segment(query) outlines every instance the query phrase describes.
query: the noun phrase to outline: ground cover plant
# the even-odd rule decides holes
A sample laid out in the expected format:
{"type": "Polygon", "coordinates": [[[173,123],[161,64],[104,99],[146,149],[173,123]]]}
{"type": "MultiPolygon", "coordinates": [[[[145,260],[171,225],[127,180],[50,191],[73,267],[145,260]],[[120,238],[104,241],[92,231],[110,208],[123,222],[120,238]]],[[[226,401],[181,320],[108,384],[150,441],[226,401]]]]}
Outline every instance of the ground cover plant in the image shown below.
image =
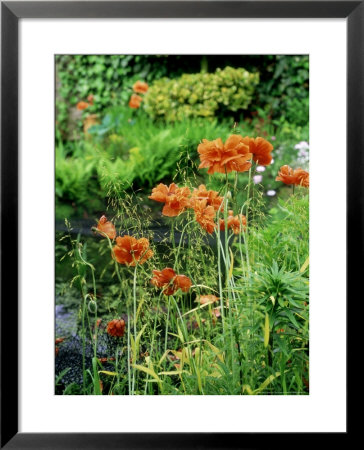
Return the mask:
{"type": "MultiPolygon", "coordinates": [[[[309,221],[308,124],[304,122],[307,106],[303,100],[302,109],[278,118],[267,106],[269,101],[250,112],[251,105],[268,94],[267,86],[259,87],[259,75],[252,66],[247,70],[228,67],[207,72],[208,60],[202,59],[203,70],[198,74],[176,72],[172,78],[167,72],[154,79],[130,77],[122,82],[127,87],[122,101],[106,108],[97,105],[98,97],[85,88],[76,106],[82,126],[79,137],[64,139],[64,130],[56,129],[56,265],[55,394],[66,395],[307,395],[309,391],[309,221]],[[211,108],[209,114],[200,114],[205,107],[211,108]]],[[[292,67],[304,78],[302,60],[293,56],[275,59],[271,88],[278,96],[278,78],[289,87],[292,67]]],[[[297,106],[287,93],[276,101],[297,106]]],[[[105,83],[111,83],[113,76],[110,68],[105,83]]],[[[108,67],[114,64],[111,56],[107,61],[108,67]]]]}

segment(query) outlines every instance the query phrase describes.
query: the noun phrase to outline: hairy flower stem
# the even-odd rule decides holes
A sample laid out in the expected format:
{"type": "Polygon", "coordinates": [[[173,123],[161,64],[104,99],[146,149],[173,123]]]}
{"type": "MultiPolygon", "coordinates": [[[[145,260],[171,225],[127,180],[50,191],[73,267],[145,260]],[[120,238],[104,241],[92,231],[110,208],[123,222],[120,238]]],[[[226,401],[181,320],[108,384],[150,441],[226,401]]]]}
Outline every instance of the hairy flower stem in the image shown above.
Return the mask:
{"type": "MultiPolygon", "coordinates": [[[[222,278],[221,257],[221,250],[220,248],[221,244],[220,231],[220,227],[218,226],[216,230],[217,245],[218,259],[218,275],[219,289],[220,303],[222,322],[223,334],[225,337],[225,320],[223,296],[222,278]]],[[[218,212],[219,213],[220,211],[221,205],[218,212]]]]}
{"type": "Polygon", "coordinates": [[[178,268],[177,267],[178,263],[178,259],[181,247],[183,240],[184,234],[188,225],[195,222],[195,220],[192,220],[188,222],[184,227],[181,234],[180,241],[178,246],[176,255],[175,259],[174,268],[177,272],[178,268]]]}
{"type": "Polygon", "coordinates": [[[250,201],[250,194],[251,178],[251,174],[252,170],[250,167],[248,177],[247,193],[246,208],[246,214],[247,228],[248,230],[249,223],[248,221],[249,217],[250,201]]]}
{"type": "MultiPolygon", "coordinates": [[[[137,305],[136,292],[136,286],[137,272],[138,264],[136,263],[134,271],[133,284],[133,299],[134,313],[133,311],[134,319],[134,341],[135,351],[136,353],[137,341],[137,308],[136,303],[137,305]]],[[[132,388],[132,395],[134,395],[135,385],[135,380],[136,370],[133,366],[132,388]]],[[[137,359],[137,354],[133,355],[133,360],[134,364],[136,363],[137,359]]]]}
{"type": "MultiPolygon", "coordinates": [[[[228,229],[228,190],[229,186],[227,172],[226,174],[226,186],[224,204],[224,212],[225,234],[224,236],[225,240],[225,287],[227,291],[227,297],[229,320],[230,336],[231,358],[231,368],[233,376],[233,383],[234,381],[235,366],[234,363],[234,339],[233,335],[232,312],[232,300],[230,287],[230,261],[229,254],[228,229]]],[[[221,307],[224,308],[224,305],[221,307]]],[[[231,264],[233,264],[232,260],[231,264]]]]}
{"type": "MultiPolygon", "coordinates": [[[[250,198],[251,174],[251,167],[249,170],[249,174],[247,190],[246,211],[246,228],[243,228],[243,236],[246,253],[247,274],[248,288],[249,292],[251,281],[251,271],[249,251],[249,220],[250,198]]],[[[255,298],[250,303],[250,311],[251,329],[254,329],[255,322],[254,320],[255,298]]],[[[249,334],[250,338],[253,339],[252,333],[249,334]]],[[[248,299],[249,301],[249,296],[248,299]]]]}
{"type": "Polygon", "coordinates": [[[131,385],[131,368],[130,361],[131,357],[130,350],[131,345],[130,340],[131,333],[130,320],[130,308],[128,304],[127,305],[127,310],[128,330],[127,346],[128,370],[128,394],[131,395],[131,390],[132,392],[131,385]]]}
{"type": "Polygon", "coordinates": [[[168,302],[167,317],[166,321],[165,338],[164,353],[166,353],[167,349],[168,331],[169,320],[170,308],[170,298],[168,295],[168,302]]]}

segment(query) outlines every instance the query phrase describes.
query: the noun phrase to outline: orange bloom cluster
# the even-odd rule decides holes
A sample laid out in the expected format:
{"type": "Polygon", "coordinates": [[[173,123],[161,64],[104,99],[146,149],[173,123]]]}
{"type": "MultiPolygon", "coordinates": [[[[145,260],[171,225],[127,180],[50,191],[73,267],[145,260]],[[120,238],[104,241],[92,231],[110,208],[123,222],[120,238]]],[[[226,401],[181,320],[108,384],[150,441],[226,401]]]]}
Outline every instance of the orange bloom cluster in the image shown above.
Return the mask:
{"type": "Polygon", "coordinates": [[[133,90],[136,94],[132,94],[129,101],[129,107],[135,109],[139,108],[143,99],[140,95],[136,95],[139,94],[137,93],[144,94],[147,92],[149,87],[147,83],[138,80],[133,86],[133,90]]]}
{"type": "Polygon", "coordinates": [[[158,270],[153,270],[153,277],[150,282],[155,286],[159,288],[163,288],[163,293],[168,296],[173,294],[180,289],[184,292],[188,292],[192,285],[191,280],[187,276],[183,275],[177,275],[175,271],[171,268],[166,268],[160,271],[158,270]]]}
{"type": "Polygon", "coordinates": [[[201,163],[199,168],[208,168],[208,174],[219,173],[228,173],[232,171],[243,172],[249,170],[251,166],[250,160],[252,159],[261,165],[269,165],[272,160],[271,152],[273,149],[273,145],[262,137],[252,138],[247,136],[243,137],[240,135],[231,135],[223,145],[221,138],[211,141],[204,139],[198,147],[198,151],[201,163]]]}
{"type": "Polygon", "coordinates": [[[124,335],[125,329],[125,321],[122,319],[114,319],[107,323],[107,332],[110,336],[117,337],[121,337],[124,335]]]}
{"type": "Polygon", "coordinates": [[[252,156],[249,149],[249,146],[244,143],[241,135],[231,135],[224,144],[220,138],[210,141],[204,139],[197,149],[200,156],[201,163],[198,168],[208,168],[208,174],[212,174],[216,172],[221,173],[228,173],[233,171],[242,172],[249,170],[251,166],[250,160],[252,156]]]}
{"type": "Polygon", "coordinates": [[[192,202],[192,206],[194,210],[195,214],[196,221],[200,224],[202,228],[210,234],[212,234],[215,228],[216,228],[216,224],[214,220],[215,218],[216,212],[213,206],[207,206],[207,199],[204,200],[196,200],[192,202]]]}
{"type": "MultiPolygon", "coordinates": [[[[247,221],[245,216],[241,214],[234,216],[233,211],[229,209],[228,213],[227,222],[227,228],[232,230],[235,233],[233,234],[237,234],[241,231],[241,227],[246,227],[247,221]]],[[[220,230],[224,231],[225,229],[225,219],[221,219],[219,220],[220,230]]]]}
{"type": "Polygon", "coordinates": [[[91,105],[89,103],[84,101],[81,101],[77,103],[76,108],[79,110],[83,110],[87,108],[87,107],[91,105]]]}
{"type": "Polygon", "coordinates": [[[138,95],[134,94],[132,94],[129,101],[129,107],[136,109],[139,108],[142,101],[142,97],[138,95]]]}
{"type": "Polygon", "coordinates": [[[293,169],[287,165],[283,165],[280,169],[276,178],[276,181],[281,181],[288,185],[292,184],[302,186],[308,188],[309,186],[309,173],[301,168],[293,169]]]}
{"type": "MultiPolygon", "coordinates": [[[[223,197],[219,196],[218,192],[211,190],[207,190],[205,185],[201,185],[193,190],[192,194],[188,187],[179,188],[174,182],[169,187],[161,183],[155,188],[153,188],[152,193],[148,198],[159,202],[165,203],[162,214],[169,217],[173,217],[177,216],[186,210],[186,208],[193,208],[196,220],[204,230],[211,235],[217,226],[216,221],[216,213],[221,207],[223,203],[223,197]]],[[[240,219],[244,227],[247,219],[242,215],[233,216],[233,212],[229,210],[228,224],[228,228],[233,230],[236,235],[240,230],[240,219]]],[[[221,230],[225,229],[224,220],[220,219],[219,224],[221,230]]]]}
{"type": "Polygon", "coordinates": [[[118,263],[123,264],[130,266],[135,266],[137,263],[142,264],[148,259],[153,256],[153,251],[149,247],[149,243],[148,239],[144,238],[137,239],[128,235],[124,235],[126,236],[116,238],[116,244],[113,248],[113,253],[115,258],[118,263]]]}
{"type": "Polygon", "coordinates": [[[113,222],[108,221],[105,215],[103,215],[99,220],[97,226],[97,230],[106,235],[112,240],[115,239],[116,235],[116,231],[115,226],[111,223],[113,222]]]}
{"type": "Polygon", "coordinates": [[[88,102],[82,101],[81,101],[77,103],[76,108],[79,110],[83,110],[93,105],[94,96],[91,93],[87,98],[88,102]]]}
{"type": "Polygon", "coordinates": [[[161,183],[155,188],[153,188],[152,193],[148,198],[165,204],[162,211],[162,214],[169,217],[173,217],[177,216],[183,212],[190,204],[189,197],[191,193],[188,187],[179,188],[174,182],[169,187],[161,183]]]}
{"type": "Polygon", "coordinates": [[[208,206],[212,206],[216,212],[219,209],[223,202],[223,197],[220,197],[216,191],[206,189],[205,185],[200,185],[197,190],[196,187],[192,193],[191,199],[194,200],[192,201],[197,200],[201,201],[206,200],[206,205],[208,206]]]}
{"type": "Polygon", "coordinates": [[[136,93],[145,93],[147,92],[149,87],[147,83],[138,80],[133,86],[133,91],[136,93]]]}

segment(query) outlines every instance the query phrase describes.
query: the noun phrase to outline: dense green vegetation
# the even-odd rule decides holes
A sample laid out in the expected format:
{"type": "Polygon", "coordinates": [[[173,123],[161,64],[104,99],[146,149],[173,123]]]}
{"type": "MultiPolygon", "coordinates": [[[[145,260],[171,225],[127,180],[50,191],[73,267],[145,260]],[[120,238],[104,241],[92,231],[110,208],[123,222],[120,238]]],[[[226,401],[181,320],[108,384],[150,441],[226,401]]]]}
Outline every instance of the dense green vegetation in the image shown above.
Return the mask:
{"type": "Polygon", "coordinates": [[[308,56],[205,56],[60,55],[56,57],[57,79],[57,110],[55,166],[57,235],[56,239],[56,394],[102,395],[268,395],[308,394],[309,366],[309,228],[308,185],[276,181],[281,166],[308,169],[308,56]],[[234,136],[262,137],[273,159],[263,165],[249,157],[251,168],[228,171],[210,174],[199,168],[201,155],[197,150],[201,142],[222,139],[225,149],[227,138],[234,136]],[[220,201],[213,207],[193,193],[204,184],[220,201]],[[177,208],[175,216],[163,212],[173,192],[172,182],[186,190],[169,208],[177,208]],[[167,268],[176,274],[166,285],[158,285],[155,272],[167,268]],[[160,182],[170,190],[164,201],[148,198],[160,182]],[[175,288],[177,274],[190,279],[189,289],[175,288]],[[118,237],[136,240],[132,251],[123,246],[118,237]],[[104,213],[114,234],[103,232],[101,217],[104,213]],[[149,83],[146,92],[134,91],[138,80],[149,83]],[[129,99],[137,93],[140,107],[129,107],[129,99]],[[144,245],[148,244],[140,254],[137,245],[144,245]],[[131,254],[129,264],[122,259],[131,254]]]}

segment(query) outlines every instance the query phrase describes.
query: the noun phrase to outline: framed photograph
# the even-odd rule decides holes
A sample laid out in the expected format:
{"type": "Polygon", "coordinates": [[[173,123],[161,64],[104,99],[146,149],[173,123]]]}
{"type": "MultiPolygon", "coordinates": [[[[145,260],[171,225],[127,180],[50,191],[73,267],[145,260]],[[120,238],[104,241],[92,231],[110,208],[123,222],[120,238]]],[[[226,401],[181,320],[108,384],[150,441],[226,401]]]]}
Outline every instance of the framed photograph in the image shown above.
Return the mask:
{"type": "Polygon", "coordinates": [[[357,291],[363,264],[356,256],[362,250],[363,142],[363,3],[342,1],[264,1],[8,2],[1,4],[1,448],[140,448],[147,445],[157,448],[235,448],[260,446],[267,438],[289,443],[290,433],[301,433],[303,441],[319,433],[348,438],[347,385],[347,304],[357,291]]]}

